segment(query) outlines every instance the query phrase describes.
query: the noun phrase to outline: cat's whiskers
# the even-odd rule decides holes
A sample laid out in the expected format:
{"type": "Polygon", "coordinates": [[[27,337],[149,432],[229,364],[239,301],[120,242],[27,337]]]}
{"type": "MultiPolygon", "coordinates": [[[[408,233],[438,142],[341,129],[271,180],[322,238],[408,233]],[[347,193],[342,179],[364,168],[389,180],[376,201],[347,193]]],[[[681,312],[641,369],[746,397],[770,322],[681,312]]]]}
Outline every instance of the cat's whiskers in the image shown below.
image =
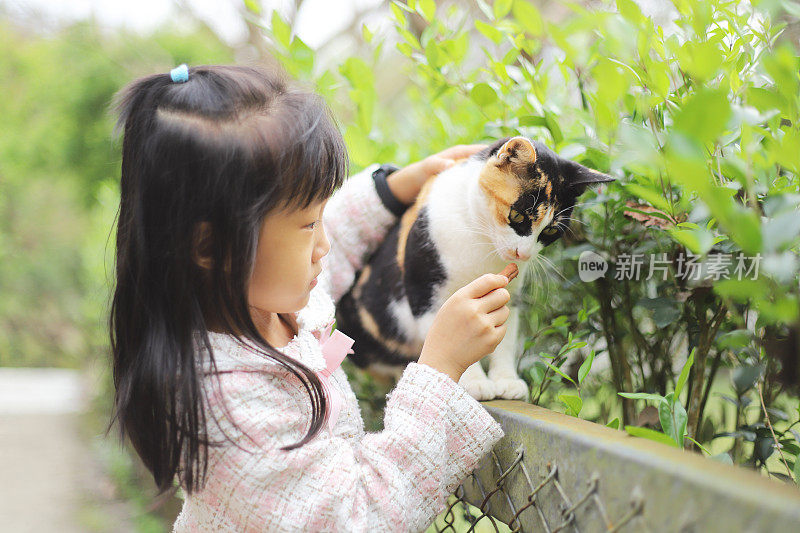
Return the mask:
{"type": "MultiPolygon", "coordinates": [[[[534,281],[532,285],[532,291],[535,295],[541,285],[541,281],[539,275],[539,273],[537,269],[535,260],[530,260],[524,264],[524,268],[532,274],[534,281]]],[[[522,296],[523,301],[529,305],[533,302],[527,298],[527,296],[522,296]]]]}
{"type": "Polygon", "coordinates": [[[531,265],[538,281],[534,287],[533,296],[537,300],[541,291],[544,291],[542,295],[544,300],[548,298],[549,285],[546,281],[546,273],[539,260],[539,255],[537,254],[536,258],[530,262],[531,265]]]}
{"type": "Polygon", "coordinates": [[[568,279],[561,273],[553,262],[547,257],[543,255],[537,255],[537,258],[541,260],[544,267],[544,265],[549,267],[556,273],[565,281],[568,279]]]}
{"type": "MultiPolygon", "coordinates": [[[[502,259],[502,256],[498,253],[496,249],[491,243],[487,243],[489,246],[489,251],[480,258],[479,262],[483,263],[492,255],[490,254],[495,254],[502,259]]],[[[486,245],[483,243],[470,243],[472,247],[486,245]]]]}
{"type": "Polygon", "coordinates": [[[581,207],[585,205],[591,205],[597,202],[579,202],[581,203],[576,203],[561,210],[559,213],[563,212],[570,209],[575,209],[579,207],[581,207]]]}
{"type": "Polygon", "coordinates": [[[564,222],[559,221],[556,225],[557,228],[560,228],[571,233],[573,237],[577,237],[576,233],[574,231],[571,226],[568,225],[563,223],[564,222]]]}
{"type": "Polygon", "coordinates": [[[488,230],[488,227],[481,227],[477,228],[471,227],[462,227],[459,231],[464,231],[468,233],[474,234],[488,238],[489,236],[486,230],[488,230]]]}
{"type": "Polygon", "coordinates": [[[562,217],[559,221],[559,223],[566,220],[567,221],[576,222],[580,224],[586,225],[586,223],[584,221],[570,217],[562,217]]]}

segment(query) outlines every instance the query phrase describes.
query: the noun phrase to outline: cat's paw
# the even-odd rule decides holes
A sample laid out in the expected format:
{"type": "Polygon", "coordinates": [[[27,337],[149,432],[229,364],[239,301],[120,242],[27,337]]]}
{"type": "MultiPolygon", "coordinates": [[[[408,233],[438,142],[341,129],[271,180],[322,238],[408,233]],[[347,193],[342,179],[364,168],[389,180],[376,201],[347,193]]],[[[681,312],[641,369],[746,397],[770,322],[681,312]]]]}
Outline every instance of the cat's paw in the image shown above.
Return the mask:
{"type": "Polygon", "coordinates": [[[529,392],[527,384],[523,379],[517,378],[500,378],[493,381],[497,397],[502,399],[527,401],[529,397],[529,392]]]}
{"type": "Polygon", "coordinates": [[[495,384],[487,378],[483,377],[476,378],[462,377],[459,383],[473,398],[479,401],[494,399],[496,395],[495,384]]]}

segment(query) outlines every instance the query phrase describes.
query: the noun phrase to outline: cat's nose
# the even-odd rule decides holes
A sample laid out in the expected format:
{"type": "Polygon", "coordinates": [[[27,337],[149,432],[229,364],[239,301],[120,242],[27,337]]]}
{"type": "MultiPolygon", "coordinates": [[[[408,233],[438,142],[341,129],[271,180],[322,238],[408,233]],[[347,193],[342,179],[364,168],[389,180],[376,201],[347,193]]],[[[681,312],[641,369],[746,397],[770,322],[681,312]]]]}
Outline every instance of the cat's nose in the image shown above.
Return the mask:
{"type": "Polygon", "coordinates": [[[525,261],[531,258],[530,254],[524,253],[520,253],[519,249],[515,249],[515,257],[520,260],[525,261]]]}

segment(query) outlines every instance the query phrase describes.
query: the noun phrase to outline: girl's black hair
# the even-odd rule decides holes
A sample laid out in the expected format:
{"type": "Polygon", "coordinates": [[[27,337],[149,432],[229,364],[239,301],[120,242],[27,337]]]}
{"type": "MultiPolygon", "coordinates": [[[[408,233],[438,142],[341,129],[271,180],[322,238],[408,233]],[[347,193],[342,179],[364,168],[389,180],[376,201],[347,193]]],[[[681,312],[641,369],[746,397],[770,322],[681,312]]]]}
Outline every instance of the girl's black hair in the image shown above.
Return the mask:
{"type": "Polygon", "coordinates": [[[332,195],[348,175],[345,143],[324,101],[317,95],[290,82],[281,72],[241,66],[199,66],[190,68],[188,82],[174,83],[168,74],[151,75],[132,82],[116,96],[117,127],[123,131],[120,203],[116,244],[116,282],[109,320],[116,408],[108,428],[117,420],[122,438],[128,437],[162,492],[172,488],[176,475],[188,494],[204,486],[208,460],[205,397],[200,350],[206,350],[216,371],[208,331],[212,325],[257,348],[267,357],[283,365],[302,381],[312,401],[312,420],[307,435],[299,442],[281,449],[302,447],[321,430],[328,408],[319,378],[308,367],[276,350],[261,336],[250,314],[247,296],[262,219],[271,211],[286,207],[305,208],[332,195]],[[198,253],[211,261],[200,267],[198,253]]]}

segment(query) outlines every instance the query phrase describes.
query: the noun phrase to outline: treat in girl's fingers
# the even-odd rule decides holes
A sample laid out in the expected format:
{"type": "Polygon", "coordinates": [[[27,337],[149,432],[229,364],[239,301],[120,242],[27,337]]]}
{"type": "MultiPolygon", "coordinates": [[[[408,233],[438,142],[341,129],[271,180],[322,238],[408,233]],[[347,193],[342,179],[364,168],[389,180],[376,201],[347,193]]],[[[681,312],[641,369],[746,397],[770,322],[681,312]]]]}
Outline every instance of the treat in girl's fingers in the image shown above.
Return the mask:
{"type": "Polygon", "coordinates": [[[509,280],[509,282],[516,277],[518,273],[518,269],[517,265],[513,263],[509,263],[500,273],[500,275],[505,275],[509,280]]]}

